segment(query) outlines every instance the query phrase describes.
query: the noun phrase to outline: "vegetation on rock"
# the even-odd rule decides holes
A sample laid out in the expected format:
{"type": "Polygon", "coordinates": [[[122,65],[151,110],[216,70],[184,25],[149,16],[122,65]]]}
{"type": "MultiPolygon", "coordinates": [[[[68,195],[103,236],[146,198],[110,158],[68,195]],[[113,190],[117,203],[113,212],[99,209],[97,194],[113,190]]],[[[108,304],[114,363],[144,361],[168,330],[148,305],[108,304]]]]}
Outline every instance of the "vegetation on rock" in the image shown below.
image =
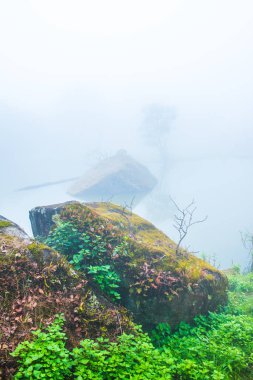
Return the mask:
{"type": "MultiPolygon", "coordinates": [[[[55,218],[56,226],[49,235],[45,242],[50,246],[57,250],[67,257],[71,264],[73,264],[74,268],[85,273],[88,278],[93,279],[93,281],[99,285],[101,291],[102,291],[114,300],[120,299],[120,295],[117,290],[120,280],[118,275],[108,263],[109,261],[106,257],[108,246],[101,236],[97,235],[91,236],[85,232],[82,233],[72,222],[63,221],[59,217],[55,218]]],[[[115,246],[114,250],[119,253],[121,246],[115,246]]]]}
{"type": "Polygon", "coordinates": [[[97,274],[97,278],[93,277],[93,284],[100,283],[100,288],[113,299],[119,299],[122,304],[133,313],[136,322],[149,329],[161,322],[168,322],[175,325],[182,320],[191,321],[198,313],[206,313],[210,310],[214,310],[221,304],[226,302],[226,291],[227,281],[225,276],[219,271],[207,263],[186,252],[175,255],[176,245],[169,238],[150,223],[127,210],[123,209],[119,206],[108,203],[99,203],[85,204],[76,203],[63,206],[54,226],[46,241],[50,245],[65,255],[76,268],[84,272],[89,279],[91,274],[87,267],[93,266],[97,268],[93,275],[97,274]],[[98,280],[98,274],[103,271],[104,285],[102,279],[98,280]],[[117,294],[109,294],[112,287],[117,294]]]}
{"type": "MultiPolygon", "coordinates": [[[[157,255],[152,262],[153,250],[137,241],[138,229],[135,223],[123,216],[118,223],[102,217],[88,207],[69,205],[56,219],[56,225],[47,239],[52,248],[42,243],[26,241],[14,236],[0,234],[0,360],[4,379],[45,379],[80,380],[84,379],[105,380],[129,379],[142,380],[148,379],[175,380],[246,380],[252,378],[253,368],[253,336],[252,273],[245,276],[234,270],[229,273],[229,303],[216,313],[210,312],[206,315],[192,316],[192,324],[186,323],[188,316],[179,315],[182,320],[180,324],[163,322],[147,333],[143,332],[141,327],[133,324],[129,318],[125,309],[118,304],[123,301],[127,288],[134,298],[139,295],[140,303],[159,294],[159,308],[165,307],[162,301],[165,293],[172,309],[174,298],[178,299],[177,288],[180,280],[189,304],[195,300],[191,295],[194,291],[194,276],[189,280],[184,271],[178,271],[178,267],[184,267],[187,257],[192,265],[191,256],[184,254],[173,272],[167,270],[168,260],[166,253],[165,268],[161,269],[163,257],[157,261],[157,255]],[[130,224],[133,236],[127,233],[130,224]],[[54,248],[60,250],[63,254],[56,252],[54,248]],[[248,303],[245,308],[245,298],[248,303]]],[[[222,274],[201,261],[206,272],[201,278],[195,277],[198,285],[207,287],[209,298],[217,289],[214,284],[224,278],[222,274]]],[[[161,233],[155,229],[155,234],[161,233]]]]}
{"type": "Polygon", "coordinates": [[[41,324],[46,325],[50,324],[54,318],[55,314],[64,313],[66,321],[65,328],[69,338],[69,344],[75,346],[83,337],[92,338],[103,336],[113,339],[124,331],[131,331],[132,324],[124,308],[114,305],[104,298],[100,292],[91,288],[86,277],[76,272],[63,256],[43,244],[34,242],[28,245],[22,240],[16,237],[0,234],[0,241],[0,362],[0,366],[10,374],[14,369],[15,365],[14,360],[9,354],[22,340],[30,339],[32,331],[37,329],[41,324]]]}

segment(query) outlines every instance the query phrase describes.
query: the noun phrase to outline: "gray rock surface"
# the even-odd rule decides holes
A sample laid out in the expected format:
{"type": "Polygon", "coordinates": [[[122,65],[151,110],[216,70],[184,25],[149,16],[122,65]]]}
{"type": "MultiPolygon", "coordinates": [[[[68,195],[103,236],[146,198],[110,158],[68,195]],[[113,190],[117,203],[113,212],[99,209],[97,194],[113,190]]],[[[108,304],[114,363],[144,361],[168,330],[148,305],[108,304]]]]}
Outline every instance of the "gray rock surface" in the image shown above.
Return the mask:
{"type": "Polygon", "coordinates": [[[48,236],[50,230],[54,223],[53,218],[54,215],[59,214],[62,209],[63,206],[69,204],[75,203],[79,203],[80,202],[78,202],[72,201],[53,205],[44,206],[40,206],[36,207],[29,211],[29,216],[31,224],[33,235],[35,238],[38,237],[44,237],[48,236]]]}
{"type": "Polygon", "coordinates": [[[19,226],[15,223],[4,217],[0,215],[0,234],[10,235],[11,236],[15,236],[27,241],[28,244],[31,240],[30,238],[24,230],[19,226]]]}

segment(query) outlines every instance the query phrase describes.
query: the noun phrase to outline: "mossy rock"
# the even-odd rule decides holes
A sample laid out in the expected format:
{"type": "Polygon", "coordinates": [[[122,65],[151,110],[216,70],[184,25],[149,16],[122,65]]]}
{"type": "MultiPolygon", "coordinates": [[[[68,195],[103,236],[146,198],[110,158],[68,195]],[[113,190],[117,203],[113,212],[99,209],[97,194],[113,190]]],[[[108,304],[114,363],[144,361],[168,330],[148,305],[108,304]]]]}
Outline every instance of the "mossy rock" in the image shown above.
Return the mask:
{"type": "Polygon", "coordinates": [[[15,223],[4,217],[0,215],[0,235],[3,234],[19,237],[26,240],[27,241],[31,240],[30,239],[29,237],[23,229],[15,223]]]}
{"type": "Polygon", "coordinates": [[[15,369],[14,359],[9,355],[21,341],[31,339],[31,331],[35,330],[41,326],[49,324],[57,313],[64,313],[66,330],[71,346],[75,346],[82,338],[93,338],[104,336],[113,339],[124,331],[128,332],[132,330],[133,325],[124,307],[114,305],[97,290],[91,287],[87,279],[81,274],[76,272],[62,255],[41,243],[6,234],[0,234],[0,366],[6,379],[11,378],[11,374],[15,369]]]}
{"type": "MultiPolygon", "coordinates": [[[[172,327],[183,321],[191,322],[196,315],[216,310],[219,306],[225,304],[227,300],[227,280],[226,276],[206,262],[185,251],[176,254],[176,244],[167,236],[148,221],[119,206],[105,202],[83,204],[77,202],[70,204],[53,205],[53,209],[57,211],[61,219],[72,223],[81,231],[87,233],[92,237],[99,234],[107,243],[107,250],[104,260],[104,264],[110,264],[121,278],[120,290],[121,304],[131,311],[136,322],[142,324],[144,328],[149,329],[160,323],[170,323],[172,327]],[[115,254],[114,248],[120,243],[127,241],[127,254],[115,254]]],[[[50,205],[42,208],[38,207],[31,211],[34,223],[38,220],[44,236],[43,221],[47,227],[50,223],[53,229],[52,211],[50,205]]],[[[38,225],[35,231],[39,231],[38,225]]]]}

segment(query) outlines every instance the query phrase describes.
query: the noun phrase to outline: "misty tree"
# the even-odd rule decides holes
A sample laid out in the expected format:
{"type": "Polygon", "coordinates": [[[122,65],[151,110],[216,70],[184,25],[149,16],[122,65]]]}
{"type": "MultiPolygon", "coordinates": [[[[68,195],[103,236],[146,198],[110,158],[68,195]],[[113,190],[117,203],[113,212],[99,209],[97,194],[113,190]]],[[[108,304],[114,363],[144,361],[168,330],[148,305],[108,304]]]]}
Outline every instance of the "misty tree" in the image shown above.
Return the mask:
{"type": "Polygon", "coordinates": [[[158,104],[152,104],[146,107],[145,107],[143,111],[144,115],[142,131],[143,133],[143,137],[146,143],[154,147],[157,151],[159,155],[160,159],[161,181],[163,180],[166,174],[168,166],[169,159],[168,144],[168,139],[170,131],[171,131],[172,123],[176,116],[174,108],[169,106],[165,106],[158,104]]]}

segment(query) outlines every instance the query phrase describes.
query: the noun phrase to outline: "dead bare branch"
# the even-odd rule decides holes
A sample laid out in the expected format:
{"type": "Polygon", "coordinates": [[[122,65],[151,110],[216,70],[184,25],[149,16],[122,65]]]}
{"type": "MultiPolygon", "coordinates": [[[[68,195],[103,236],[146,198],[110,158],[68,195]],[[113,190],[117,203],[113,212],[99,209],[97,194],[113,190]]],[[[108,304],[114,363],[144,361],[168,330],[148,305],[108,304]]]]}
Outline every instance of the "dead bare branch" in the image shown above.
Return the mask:
{"type": "Polygon", "coordinates": [[[207,216],[206,215],[203,219],[195,220],[194,219],[194,214],[197,209],[194,199],[184,208],[179,207],[179,206],[171,196],[170,198],[172,202],[176,208],[178,213],[174,215],[174,222],[173,227],[178,231],[179,237],[179,238],[176,249],[176,253],[178,256],[179,252],[180,254],[182,241],[184,240],[188,233],[190,228],[194,225],[201,223],[202,223],[207,220],[207,216]]]}
{"type": "Polygon", "coordinates": [[[135,237],[134,236],[133,226],[131,222],[132,211],[134,203],[135,198],[134,196],[131,200],[130,204],[127,204],[125,201],[125,204],[121,206],[120,213],[125,219],[127,221],[129,234],[131,237],[135,237]]]}

